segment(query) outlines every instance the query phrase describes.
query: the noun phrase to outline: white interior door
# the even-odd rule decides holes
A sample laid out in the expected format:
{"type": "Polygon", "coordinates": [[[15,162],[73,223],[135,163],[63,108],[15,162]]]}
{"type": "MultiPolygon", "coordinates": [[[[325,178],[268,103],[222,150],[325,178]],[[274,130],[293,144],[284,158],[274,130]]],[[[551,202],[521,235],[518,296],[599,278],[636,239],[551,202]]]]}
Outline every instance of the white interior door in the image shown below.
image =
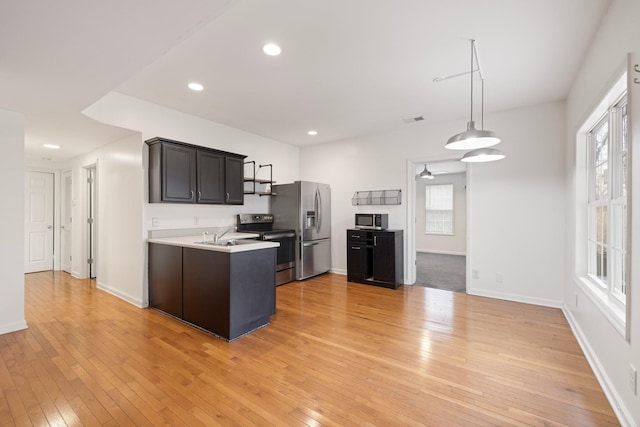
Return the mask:
{"type": "Polygon", "coordinates": [[[35,172],[27,171],[25,175],[25,273],[53,270],[53,226],[54,220],[53,191],[54,175],[50,173],[35,172]]]}
{"type": "Polygon", "coordinates": [[[71,171],[66,171],[63,173],[62,184],[62,202],[61,225],[61,262],[62,270],[71,274],[72,234],[72,178],[71,171]]]}

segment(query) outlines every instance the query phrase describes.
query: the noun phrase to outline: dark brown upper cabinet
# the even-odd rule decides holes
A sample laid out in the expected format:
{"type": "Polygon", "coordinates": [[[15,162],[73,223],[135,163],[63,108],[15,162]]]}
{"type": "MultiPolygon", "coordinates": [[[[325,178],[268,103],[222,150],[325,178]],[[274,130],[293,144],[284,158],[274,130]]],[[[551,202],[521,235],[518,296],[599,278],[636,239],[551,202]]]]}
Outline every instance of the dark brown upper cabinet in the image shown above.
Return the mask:
{"type": "Polygon", "coordinates": [[[244,160],[246,156],[197,146],[167,139],[157,137],[146,141],[149,148],[149,203],[190,203],[213,204],[234,204],[241,205],[244,201],[243,186],[244,160]]]}

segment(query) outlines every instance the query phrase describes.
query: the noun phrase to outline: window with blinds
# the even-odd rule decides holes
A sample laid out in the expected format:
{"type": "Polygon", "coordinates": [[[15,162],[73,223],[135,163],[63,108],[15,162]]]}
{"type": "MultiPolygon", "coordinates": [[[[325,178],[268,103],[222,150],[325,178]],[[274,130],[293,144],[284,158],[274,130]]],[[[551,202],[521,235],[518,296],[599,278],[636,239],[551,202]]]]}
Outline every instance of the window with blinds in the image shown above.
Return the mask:
{"type": "Polygon", "coordinates": [[[453,210],[454,206],[453,201],[453,184],[447,184],[443,185],[426,185],[425,196],[425,214],[426,212],[425,234],[430,234],[453,235],[453,210]]]}

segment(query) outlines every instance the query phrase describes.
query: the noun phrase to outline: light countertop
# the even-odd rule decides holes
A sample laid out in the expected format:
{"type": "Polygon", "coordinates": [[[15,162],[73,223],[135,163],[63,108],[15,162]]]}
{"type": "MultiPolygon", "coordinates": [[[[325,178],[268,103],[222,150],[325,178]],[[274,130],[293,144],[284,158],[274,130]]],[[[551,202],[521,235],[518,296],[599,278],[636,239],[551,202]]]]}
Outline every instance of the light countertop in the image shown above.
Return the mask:
{"type": "MultiPolygon", "coordinates": [[[[235,232],[225,234],[220,241],[222,243],[230,241],[235,242],[240,242],[233,245],[224,246],[206,243],[202,243],[202,235],[198,235],[174,237],[153,238],[146,240],[150,243],[154,243],[185,247],[205,250],[209,250],[228,253],[232,253],[256,250],[261,249],[278,247],[280,243],[267,241],[249,240],[259,237],[259,234],[249,233],[242,233],[235,232]]],[[[207,242],[212,242],[212,235],[207,235],[207,242]]]]}

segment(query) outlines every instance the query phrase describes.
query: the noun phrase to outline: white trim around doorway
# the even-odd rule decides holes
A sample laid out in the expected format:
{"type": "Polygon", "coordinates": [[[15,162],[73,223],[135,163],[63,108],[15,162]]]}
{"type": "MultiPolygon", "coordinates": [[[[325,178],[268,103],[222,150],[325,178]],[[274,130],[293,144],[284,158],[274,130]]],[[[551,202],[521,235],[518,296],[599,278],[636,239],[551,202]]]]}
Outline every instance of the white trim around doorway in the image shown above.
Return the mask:
{"type": "MultiPolygon", "coordinates": [[[[459,160],[458,156],[440,156],[436,157],[408,159],[406,168],[407,176],[406,217],[407,231],[406,229],[405,249],[406,259],[404,277],[404,281],[405,285],[413,285],[416,281],[416,240],[415,236],[416,228],[415,201],[416,181],[416,168],[420,165],[427,163],[442,161],[459,160]]],[[[467,291],[470,289],[472,252],[470,220],[472,213],[471,195],[472,187],[472,165],[467,165],[466,176],[466,236],[466,287],[467,291]]]]}

